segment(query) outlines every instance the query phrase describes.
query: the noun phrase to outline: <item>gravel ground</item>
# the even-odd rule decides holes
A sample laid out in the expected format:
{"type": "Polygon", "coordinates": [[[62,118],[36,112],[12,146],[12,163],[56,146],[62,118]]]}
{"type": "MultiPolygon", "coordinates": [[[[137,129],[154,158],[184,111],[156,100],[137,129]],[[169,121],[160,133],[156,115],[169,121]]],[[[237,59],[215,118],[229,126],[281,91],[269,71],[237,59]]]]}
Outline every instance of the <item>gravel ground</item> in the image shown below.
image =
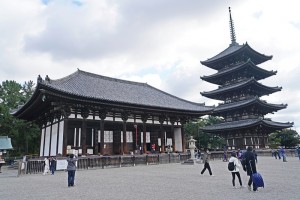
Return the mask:
{"type": "MultiPolygon", "coordinates": [[[[136,200],[145,199],[150,200],[159,199],[163,200],[192,199],[215,200],[239,200],[243,199],[252,200],[265,199],[274,200],[300,200],[300,194],[299,184],[300,176],[300,161],[295,157],[287,157],[288,162],[283,162],[270,157],[258,157],[258,162],[257,169],[263,175],[265,183],[265,188],[261,188],[256,192],[252,192],[248,191],[247,187],[239,189],[234,189],[231,184],[231,175],[227,168],[227,162],[223,162],[219,160],[211,161],[211,166],[214,176],[209,176],[207,171],[202,175],[199,174],[203,167],[203,164],[188,165],[176,164],[166,164],[105,169],[101,169],[81,170],[76,172],[75,183],[75,187],[67,187],[67,173],[62,171],[58,171],[53,175],[44,175],[40,174],[16,176],[16,171],[3,167],[3,173],[0,174],[0,199],[6,200],[15,199],[13,200],[57,199],[74,199],[129,200],[136,200]]],[[[243,170],[241,173],[243,183],[246,187],[248,178],[243,170]]],[[[235,185],[239,185],[237,179],[235,185]]]]}

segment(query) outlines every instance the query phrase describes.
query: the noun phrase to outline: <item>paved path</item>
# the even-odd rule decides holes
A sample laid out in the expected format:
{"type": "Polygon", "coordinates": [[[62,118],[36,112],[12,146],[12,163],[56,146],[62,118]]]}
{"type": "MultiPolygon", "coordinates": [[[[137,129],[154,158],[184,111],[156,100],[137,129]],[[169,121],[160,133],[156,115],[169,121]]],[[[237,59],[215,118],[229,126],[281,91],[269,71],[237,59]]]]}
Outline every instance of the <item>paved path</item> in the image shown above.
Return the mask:
{"type": "MultiPolygon", "coordinates": [[[[53,199],[57,200],[62,199],[76,199],[127,200],[152,200],[156,199],[165,200],[175,200],[179,199],[186,200],[192,199],[215,200],[240,200],[244,199],[251,200],[265,199],[274,200],[300,200],[300,161],[295,157],[289,157],[286,163],[270,157],[258,157],[258,171],[263,175],[265,182],[265,187],[256,192],[249,192],[247,188],[239,189],[233,189],[231,182],[231,175],[227,168],[227,163],[219,160],[211,161],[211,167],[213,171],[214,177],[209,176],[207,171],[204,175],[200,175],[203,164],[188,165],[174,164],[167,164],[106,169],[88,170],[77,171],[75,181],[76,186],[67,188],[67,172],[58,171],[54,176],[50,175],[44,176],[40,174],[30,175],[24,175],[16,178],[12,171],[4,171],[0,176],[0,199],[6,200],[15,199],[13,200],[24,199],[32,200],[37,199],[53,199]]],[[[243,184],[247,184],[248,177],[246,176],[245,172],[241,172],[243,184]]]]}

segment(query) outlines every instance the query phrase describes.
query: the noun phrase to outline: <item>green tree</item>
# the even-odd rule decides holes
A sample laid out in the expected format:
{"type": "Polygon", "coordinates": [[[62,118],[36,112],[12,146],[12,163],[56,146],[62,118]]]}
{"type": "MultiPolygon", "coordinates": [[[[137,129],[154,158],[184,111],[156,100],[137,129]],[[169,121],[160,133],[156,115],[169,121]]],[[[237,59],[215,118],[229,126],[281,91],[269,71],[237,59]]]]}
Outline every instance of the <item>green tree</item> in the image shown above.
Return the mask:
{"type": "Polygon", "coordinates": [[[12,144],[15,149],[11,152],[16,155],[32,153],[37,153],[38,149],[39,142],[39,129],[36,125],[26,121],[14,118],[10,113],[12,109],[13,110],[18,109],[18,106],[24,104],[32,95],[34,91],[34,85],[33,81],[29,81],[22,85],[14,81],[3,81],[0,87],[0,135],[5,135],[9,136],[12,140],[12,144]]]}
{"type": "Polygon", "coordinates": [[[269,135],[270,147],[272,148],[276,148],[279,146],[283,146],[286,148],[292,148],[300,144],[300,137],[298,133],[294,130],[290,129],[285,129],[281,131],[277,131],[269,135]]]}
{"type": "Polygon", "coordinates": [[[225,139],[220,136],[213,134],[208,133],[204,133],[201,129],[202,127],[218,123],[222,120],[221,118],[210,116],[200,119],[196,122],[190,122],[185,125],[184,128],[186,135],[186,141],[190,140],[190,136],[194,136],[192,137],[197,140],[196,145],[199,148],[203,148],[218,149],[222,148],[225,144],[225,139]]]}

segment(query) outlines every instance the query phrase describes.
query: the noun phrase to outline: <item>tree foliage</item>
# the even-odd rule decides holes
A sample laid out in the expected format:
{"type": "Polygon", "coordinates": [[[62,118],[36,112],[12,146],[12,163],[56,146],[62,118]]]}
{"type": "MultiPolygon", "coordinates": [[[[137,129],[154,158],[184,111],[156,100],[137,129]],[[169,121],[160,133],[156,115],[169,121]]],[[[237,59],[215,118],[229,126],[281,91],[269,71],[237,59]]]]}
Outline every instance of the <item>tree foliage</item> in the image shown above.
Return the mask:
{"type": "Polygon", "coordinates": [[[282,146],[286,148],[292,148],[300,144],[300,137],[298,133],[294,130],[290,129],[285,129],[281,131],[277,131],[271,134],[270,133],[269,140],[271,149],[272,148],[277,148],[278,146],[282,146]]]}
{"type": "Polygon", "coordinates": [[[18,109],[18,105],[23,105],[30,98],[34,91],[34,85],[33,81],[26,82],[22,85],[14,81],[7,81],[9,80],[1,82],[3,83],[0,86],[0,135],[8,136],[11,138],[13,147],[14,148],[12,152],[13,155],[19,155],[31,153],[37,153],[39,146],[39,129],[36,125],[26,121],[15,118],[10,114],[11,110],[18,109]]]}
{"type": "Polygon", "coordinates": [[[190,136],[193,136],[194,139],[197,140],[196,145],[198,148],[221,149],[225,146],[225,142],[224,138],[214,134],[204,133],[201,129],[202,127],[218,123],[221,121],[221,118],[210,116],[200,119],[196,122],[190,122],[185,125],[184,128],[186,135],[186,141],[190,140],[190,136]]]}

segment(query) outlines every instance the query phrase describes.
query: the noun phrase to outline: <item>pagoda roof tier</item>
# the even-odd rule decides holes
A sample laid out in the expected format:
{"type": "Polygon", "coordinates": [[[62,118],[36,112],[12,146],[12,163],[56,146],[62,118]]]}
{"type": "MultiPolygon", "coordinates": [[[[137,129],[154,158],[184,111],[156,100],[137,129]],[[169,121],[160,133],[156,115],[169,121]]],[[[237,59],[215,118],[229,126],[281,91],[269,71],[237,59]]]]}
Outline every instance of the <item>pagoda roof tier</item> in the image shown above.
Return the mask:
{"type": "Polygon", "coordinates": [[[256,51],[249,46],[247,42],[245,43],[247,44],[240,45],[237,43],[232,44],[227,48],[223,51],[215,56],[206,60],[207,61],[201,61],[201,64],[213,69],[218,70],[222,69],[225,66],[221,63],[226,63],[235,57],[240,56],[246,58],[250,58],[255,65],[257,65],[266,61],[272,59],[272,56],[268,56],[260,53],[256,51]]]}
{"type": "Polygon", "coordinates": [[[12,113],[14,116],[25,119],[32,115],[32,112],[35,112],[34,108],[40,109],[44,96],[51,95],[57,98],[89,105],[103,106],[102,105],[113,107],[113,106],[122,107],[128,109],[139,109],[145,111],[164,111],[174,113],[181,113],[195,115],[204,115],[210,113],[213,109],[213,107],[205,106],[204,103],[196,103],[185,100],[172,95],[155,88],[145,83],[134,82],[113,78],[103,76],[79,70],[76,71],[76,72],[63,78],[55,80],[50,80],[50,77],[43,80],[39,77],[36,89],[30,100],[18,110],[12,113]]]}
{"type": "Polygon", "coordinates": [[[206,76],[200,77],[201,79],[211,83],[219,85],[223,85],[224,81],[223,77],[232,77],[232,75],[237,75],[240,71],[240,74],[245,75],[244,71],[247,71],[248,76],[254,77],[257,80],[261,80],[269,77],[273,75],[276,75],[277,71],[268,71],[257,66],[249,59],[246,62],[240,63],[236,65],[230,66],[224,70],[220,70],[216,73],[209,76],[206,76]]]}
{"type": "Polygon", "coordinates": [[[287,108],[287,104],[272,104],[265,102],[267,101],[262,100],[257,97],[255,97],[253,98],[247,99],[229,103],[221,104],[215,108],[212,114],[213,115],[220,115],[220,113],[226,112],[234,110],[237,110],[254,105],[258,106],[256,107],[261,107],[261,109],[259,110],[267,109],[271,111],[269,112],[264,113],[266,114],[283,109],[287,108]]]}
{"type": "Polygon", "coordinates": [[[275,130],[279,130],[292,127],[293,125],[293,123],[287,122],[288,123],[275,122],[270,120],[264,119],[244,119],[246,120],[242,120],[227,122],[216,124],[204,127],[201,129],[205,132],[214,133],[220,132],[224,132],[237,129],[247,129],[259,126],[275,130]]]}
{"type": "Polygon", "coordinates": [[[269,87],[262,84],[258,82],[253,78],[249,78],[251,79],[246,79],[242,80],[239,82],[221,87],[221,86],[217,89],[212,91],[206,92],[199,92],[204,96],[212,99],[221,100],[225,101],[225,94],[236,91],[241,91],[242,89],[246,89],[250,87],[252,88],[250,89],[256,91],[257,96],[259,96],[268,95],[281,90],[283,88],[279,87],[269,87]]]}

